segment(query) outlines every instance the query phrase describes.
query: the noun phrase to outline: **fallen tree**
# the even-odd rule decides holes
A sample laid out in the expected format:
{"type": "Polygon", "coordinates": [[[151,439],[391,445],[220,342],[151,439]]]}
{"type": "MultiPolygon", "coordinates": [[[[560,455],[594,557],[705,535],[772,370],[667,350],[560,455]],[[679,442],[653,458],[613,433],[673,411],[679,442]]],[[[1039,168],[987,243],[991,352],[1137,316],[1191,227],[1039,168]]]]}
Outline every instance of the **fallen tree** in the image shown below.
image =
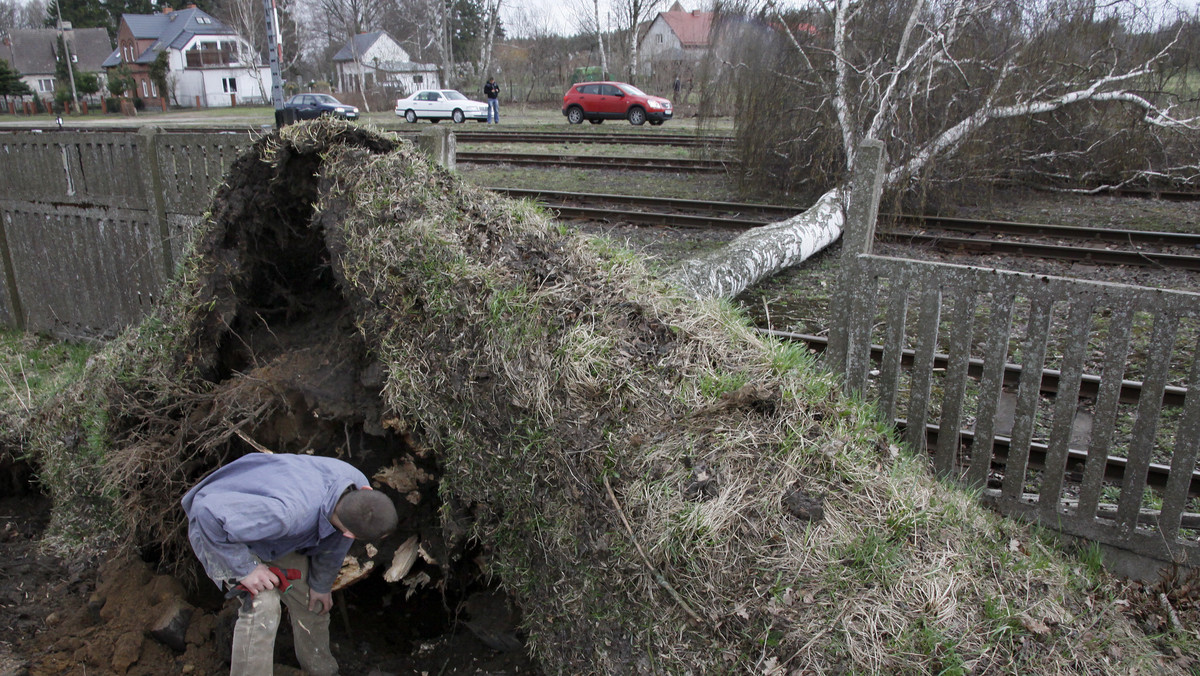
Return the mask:
{"type": "Polygon", "coordinates": [[[925,189],[929,183],[958,181],[977,167],[1034,167],[1042,178],[1085,165],[1095,173],[1119,175],[1121,184],[1145,180],[1194,182],[1200,174],[1194,155],[1200,144],[1200,121],[1190,97],[1184,23],[1155,3],[1127,0],[1100,7],[1087,0],[1046,3],[1039,0],[814,0],[802,10],[785,10],[778,2],[734,1],[722,3],[716,31],[730,47],[724,67],[740,100],[736,146],[748,181],[815,195],[814,207],[795,217],[745,234],[723,249],[684,265],[673,278],[697,297],[733,297],[760,280],[799,263],[836,240],[841,234],[846,186],[864,139],[884,141],[890,163],[884,175],[884,189],[896,192],[925,189]],[[1032,135],[1018,143],[991,139],[986,132],[1016,120],[1028,120],[1029,127],[1062,129],[1048,117],[1077,110],[1067,129],[1095,127],[1093,109],[1118,111],[1117,128],[1104,142],[1082,133],[1080,139],[1032,135]],[[1105,152],[1118,158],[1108,172],[1095,171],[1105,152]]]}
{"type": "Polygon", "coordinates": [[[458,599],[476,589],[503,590],[520,608],[527,647],[548,673],[721,673],[1011,671],[1172,671],[1115,604],[1094,604],[1086,588],[1100,582],[1029,528],[981,510],[970,495],[931,480],[922,460],[899,453],[868,407],[843,396],[835,377],[816,367],[806,349],[765,340],[721,301],[694,302],[644,270],[636,257],[608,241],[583,238],[548,219],[535,208],[467,185],[394,139],[335,121],[296,125],[260,140],[233,166],[164,300],[148,319],[94,357],[83,380],[37,419],[29,446],[56,503],[50,541],[64,551],[130,546],[184,575],[192,564],[177,500],[200,476],[235,456],[265,450],[335,454],[359,466],[402,507],[402,531],[378,553],[359,552],[358,567],[404,560],[395,585],[458,599]]]}

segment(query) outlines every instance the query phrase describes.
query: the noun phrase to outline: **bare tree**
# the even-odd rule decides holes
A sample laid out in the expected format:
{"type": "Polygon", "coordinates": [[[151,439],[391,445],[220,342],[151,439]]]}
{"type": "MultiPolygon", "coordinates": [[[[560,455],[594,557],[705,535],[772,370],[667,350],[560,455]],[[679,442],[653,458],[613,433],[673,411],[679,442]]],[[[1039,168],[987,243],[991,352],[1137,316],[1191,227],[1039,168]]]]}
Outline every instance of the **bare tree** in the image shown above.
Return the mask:
{"type": "Polygon", "coordinates": [[[572,22],[575,28],[582,34],[595,35],[598,47],[602,77],[606,77],[609,72],[604,38],[605,26],[599,0],[574,0],[569,6],[572,17],[572,22]]]}
{"type": "Polygon", "coordinates": [[[481,39],[480,68],[479,72],[483,77],[487,77],[492,67],[494,42],[500,25],[500,15],[502,8],[503,0],[483,0],[482,5],[484,11],[482,19],[483,31],[481,39]]]}
{"type": "Polygon", "coordinates": [[[612,9],[616,17],[617,29],[621,31],[626,35],[628,42],[628,76],[631,81],[636,80],[639,64],[639,41],[641,33],[640,26],[656,15],[662,0],[613,0],[612,9]]]}
{"type": "Polygon", "coordinates": [[[732,297],[758,280],[804,260],[841,236],[845,177],[854,166],[860,141],[870,138],[885,141],[890,161],[884,184],[892,189],[910,186],[939,159],[953,156],[980,131],[1005,120],[1053,113],[1077,106],[1116,106],[1136,112],[1137,123],[1163,134],[1175,129],[1194,135],[1200,127],[1200,118],[1188,112],[1154,76],[1183,46],[1177,36],[1158,31],[1166,17],[1150,12],[1159,3],[1121,0],[1101,5],[1091,0],[817,0],[804,15],[784,13],[776,4],[766,4],[760,16],[766,19],[737,29],[761,31],[756,41],[741,33],[741,44],[778,45],[787,67],[756,73],[743,62],[730,62],[729,67],[779,82],[775,86],[799,93],[783,110],[771,110],[760,119],[739,115],[740,135],[763,134],[764,126],[791,115],[826,121],[831,133],[825,150],[840,163],[814,207],[789,220],[750,231],[714,254],[684,264],[675,279],[697,296],[732,297]]]}
{"type": "Polygon", "coordinates": [[[0,34],[13,30],[42,28],[47,14],[47,8],[45,0],[0,0],[0,34]]]}

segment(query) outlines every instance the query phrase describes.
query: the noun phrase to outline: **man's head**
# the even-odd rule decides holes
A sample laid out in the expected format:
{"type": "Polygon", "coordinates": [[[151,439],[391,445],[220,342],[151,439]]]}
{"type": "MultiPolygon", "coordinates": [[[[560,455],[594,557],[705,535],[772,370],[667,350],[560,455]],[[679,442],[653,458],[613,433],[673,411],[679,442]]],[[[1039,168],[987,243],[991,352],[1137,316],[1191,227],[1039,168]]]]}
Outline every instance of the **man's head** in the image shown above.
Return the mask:
{"type": "Polygon", "coordinates": [[[367,489],[349,490],[340,500],[335,507],[331,522],[348,536],[363,540],[372,541],[382,538],[394,531],[398,522],[398,516],[393,501],[381,492],[367,489]]]}

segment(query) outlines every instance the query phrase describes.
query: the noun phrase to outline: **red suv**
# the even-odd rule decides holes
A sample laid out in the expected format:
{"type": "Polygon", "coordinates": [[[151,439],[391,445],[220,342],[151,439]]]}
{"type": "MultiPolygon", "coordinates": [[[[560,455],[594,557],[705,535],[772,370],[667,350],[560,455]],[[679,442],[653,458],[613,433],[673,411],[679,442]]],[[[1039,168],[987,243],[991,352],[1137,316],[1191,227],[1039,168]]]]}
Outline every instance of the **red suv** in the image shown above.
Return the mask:
{"type": "Polygon", "coordinates": [[[672,118],[673,110],[671,101],[665,98],[649,95],[630,84],[618,82],[586,82],[573,85],[564,96],[562,110],[570,124],[579,124],[585,119],[594,124],[602,123],[606,119],[628,119],[632,125],[641,125],[648,120],[651,125],[659,125],[672,118]]]}

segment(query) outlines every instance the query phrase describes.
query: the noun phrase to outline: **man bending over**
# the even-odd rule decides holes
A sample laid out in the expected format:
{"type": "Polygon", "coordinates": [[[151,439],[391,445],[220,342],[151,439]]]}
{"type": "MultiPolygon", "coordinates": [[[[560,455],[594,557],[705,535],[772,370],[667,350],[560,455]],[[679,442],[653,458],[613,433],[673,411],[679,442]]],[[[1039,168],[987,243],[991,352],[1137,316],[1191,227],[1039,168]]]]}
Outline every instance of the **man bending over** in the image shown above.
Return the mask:
{"type": "Polygon", "coordinates": [[[335,675],[339,668],[329,648],[329,614],[332,604],[332,586],[354,539],[375,540],[390,534],[398,522],[395,506],[385,494],[371,490],[366,476],[349,464],[332,458],[305,455],[253,453],[221,467],[197,484],[182,498],[192,548],[211,579],[224,588],[245,590],[234,633],[230,676],[255,676],[272,674],[275,635],[280,619],[280,601],[287,605],[294,633],[296,655],[305,672],[314,676],[335,675]],[[271,569],[300,571],[298,580],[281,579],[271,569]]]}

